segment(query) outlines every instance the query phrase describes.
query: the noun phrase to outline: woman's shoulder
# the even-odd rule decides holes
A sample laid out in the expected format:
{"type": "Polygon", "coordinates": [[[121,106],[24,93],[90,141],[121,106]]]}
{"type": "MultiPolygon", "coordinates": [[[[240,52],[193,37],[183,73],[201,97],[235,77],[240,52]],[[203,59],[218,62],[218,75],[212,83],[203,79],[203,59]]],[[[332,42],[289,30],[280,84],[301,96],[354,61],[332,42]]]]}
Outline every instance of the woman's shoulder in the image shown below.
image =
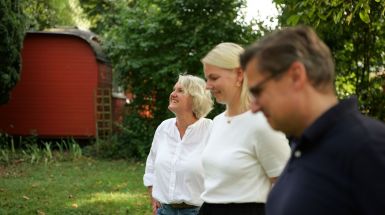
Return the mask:
{"type": "Polygon", "coordinates": [[[268,123],[266,118],[264,114],[262,114],[264,113],[260,111],[256,113],[250,113],[255,116],[254,117],[258,119],[264,121],[262,122],[268,123]]]}
{"type": "Polygon", "coordinates": [[[225,111],[219,114],[214,117],[213,122],[217,121],[225,117],[225,111]]]}
{"type": "Polygon", "coordinates": [[[262,112],[253,113],[250,111],[249,111],[245,113],[243,117],[243,121],[242,119],[241,121],[243,125],[248,127],[252,130],[254,130],[251,132],[258,132],[256,133],[263,132],[271,131],[273,130],[267,120],[265,116],[262,112]]]}
{"type": "Polygon", "coordinates": [[[176,119],[177,118],[170,118],[168,119],[167,119],[163,121],[159,124],[157,129],[159,130],[160,129],[167,128],[171,126],[171,125],[175,125],[176,119]]]}
{"type": "Polygon", "coordinates": [[[200,118],[198,122],[199,127],[203,129],[206,129],[211,127],[213,122],[211,119],[207,118],[200,118]]]}
{"type": "Polygon", "coordinates": [[[286,136],[281,132],[273,129],[270,125],[265,116],[262,112],[258,112],[258,113],[253,114],[254,120],[257,122],[254,122],[254,124],[255,132],[261,137],[268,136],[283,137],[286,141],[286,136]]]}
{"type": "Polygon", "coordinates": [[[208,118],[202,118],[200,119],[202,123],[209,124],[211,124],[213,120],[212,120],[208,118]]]}

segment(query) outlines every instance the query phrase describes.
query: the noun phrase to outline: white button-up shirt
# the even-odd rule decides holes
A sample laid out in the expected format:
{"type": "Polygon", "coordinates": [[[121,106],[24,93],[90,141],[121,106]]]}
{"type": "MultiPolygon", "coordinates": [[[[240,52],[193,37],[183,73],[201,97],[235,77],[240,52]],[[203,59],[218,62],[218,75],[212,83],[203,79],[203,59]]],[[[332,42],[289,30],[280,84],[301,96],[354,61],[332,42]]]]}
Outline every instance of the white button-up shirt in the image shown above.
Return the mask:
{"type": "Polygon", "coordinates": [[[200,206],[203,202],[200,197],[204,189],[203,174],[203,170],[201,162],[201,156],[211,129],[212,123],[211,119],[202,118],[197,121],[186,129],[185,134],[181,140],[179,131],[176,125],[176,118],[172,118],[162,122],[158,127],[155,133],[150,152],[147,158],[145,172],[143,179],[145,186],[152,186],[152,196],[160,202],[167,204],[184,202],[191,205],[200,206]]]}
{"type": "Polygon", "coordinates": [[[288,141],[283,133],[275,131],[271,128],[262,112],[255,114],[248,111],[239,115],[233,117],[230,124],[223,113],[215,117],[213,121],[213,128],[202,156],[202,163],[204,168],[205,182],[205,190],[201,196],[204,201],[210,203],[239,203],[254,202],[265,203],[268,193],[271,188],[270,178],[279,176],[284,168],[290,156],[290,149],[288,141]]]}

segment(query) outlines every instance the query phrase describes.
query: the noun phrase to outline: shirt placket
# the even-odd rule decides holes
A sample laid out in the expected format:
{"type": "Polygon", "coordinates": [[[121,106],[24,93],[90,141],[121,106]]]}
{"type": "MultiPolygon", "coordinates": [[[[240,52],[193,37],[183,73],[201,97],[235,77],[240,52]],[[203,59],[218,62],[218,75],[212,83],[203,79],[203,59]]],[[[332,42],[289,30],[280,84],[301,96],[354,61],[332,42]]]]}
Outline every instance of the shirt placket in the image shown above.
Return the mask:
{"type": "Polygon", "coordinates": [[[170,182],[169,193],[170,200],[174,200],[176,199],[175,195],[176,183],[176,170],[178,163],[180,156],[181,158],[181,153],[185,138],[188,134],[190,130],[190,128],[187,128],[185,133],[183,137],[178,143],[176,147],[175,153],[172,159],[171,168],[170,182]]]}

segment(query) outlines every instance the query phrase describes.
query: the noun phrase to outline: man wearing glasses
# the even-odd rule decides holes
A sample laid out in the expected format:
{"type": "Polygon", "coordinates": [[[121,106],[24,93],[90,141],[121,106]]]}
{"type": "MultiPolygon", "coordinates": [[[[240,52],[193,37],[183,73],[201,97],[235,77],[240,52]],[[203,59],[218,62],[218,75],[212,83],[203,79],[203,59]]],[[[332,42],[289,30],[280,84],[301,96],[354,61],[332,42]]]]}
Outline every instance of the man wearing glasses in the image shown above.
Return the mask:
{"type": "Polygon", "coordinates": [[[294,144],[292,155],[285,169],[270,193],[266,206],[266,215],[331,214],[345,215],[358,214],[385,214],[385,124],[364,116],[358,111],[356,98],[339,101],[336,95],[334,85],[334,63],[329,49],[310,27],[294,27],[281,30],[269,35],[247,49],[241,57],[241,64],[247,75],[249,88],[254,98],[252,112],[262,111],[273,128],[282,131],[293,139],[294,144]]]}

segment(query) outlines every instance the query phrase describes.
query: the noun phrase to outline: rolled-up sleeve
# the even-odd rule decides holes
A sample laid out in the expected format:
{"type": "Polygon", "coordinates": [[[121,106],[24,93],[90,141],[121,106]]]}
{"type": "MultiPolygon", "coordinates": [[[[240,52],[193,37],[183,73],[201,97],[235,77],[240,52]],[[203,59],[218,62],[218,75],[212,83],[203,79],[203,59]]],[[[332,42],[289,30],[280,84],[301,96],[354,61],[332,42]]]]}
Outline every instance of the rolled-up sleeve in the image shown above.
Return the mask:
{"type": "Polygon", "coordinates": [[[155,178],[155,174],[154,163],[156,158],[159,139],[160,126],[159,126],[156,131],[154,135],[154,136],[150,151],[147,158],[146,163],[145,169],[145,173],[143,177],[143,181],[145,186],[153,186],[153,185],[155,178]]]}

